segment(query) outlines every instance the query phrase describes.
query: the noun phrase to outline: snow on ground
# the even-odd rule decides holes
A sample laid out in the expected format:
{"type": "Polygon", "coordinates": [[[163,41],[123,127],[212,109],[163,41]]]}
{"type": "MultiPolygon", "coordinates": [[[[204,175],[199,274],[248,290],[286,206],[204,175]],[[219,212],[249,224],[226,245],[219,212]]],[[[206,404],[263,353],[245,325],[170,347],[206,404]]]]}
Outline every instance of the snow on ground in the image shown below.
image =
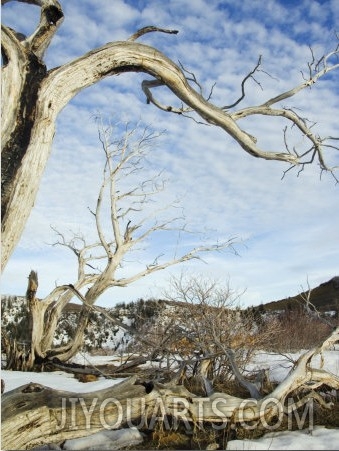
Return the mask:
{"type": "MultiPolygon", "coordinates": [[[[260,439],[250,440],[234,440],[229,442],[226,449],[231,450],[305,450],[339,450],[339,424],[337,429],[330,429],[320,426],[315,426],[311,431],[305,430],[277,432],[270,432],[260,439]]],[[[41,373],[10,371],[1,370],[1,377],[5,382],[5,392],[30,382],[37,382],[56,389],[84,393],[106,388],[119,382],[123,379],[110,379],[100,378],[95,382],[81,383],[70,374],[60,371],[41,373]]],[[[290,370],[292,363],[289,358],[296,360],[300,354],[289,354],[285,357],[276,354],[258,353],[253,362],[253,369],[266,368],[270,367],[272,371],[272,378],[277,381],[282,380],[290,370]]],[[[337,375],[339,374],[339,347],[324,352],[324,368],[337,375]]],[[[112,363],[114,359],[121,358],[121,356],[93,356],[81,354],[75,359],[81,364],[90,361],[94,364],[112,363]]],[[[81,440],[79,439],[78,445],[70,449],[82,449],[81,440]]],[[[314,359],[313,364],[319,364],[320,355],[314,359]]],[[[98,434],[98,439],[103,440],[103,434],[98,434]]],[[[98,449],[102,449],[102,442],[98,443],[98,449]]],[[[91,436],[94,441],[95,437],[91,436]]]]}
{"type": "MultiPolygon", "coordinates": [[[[299,357],[305,351],[301,351],[297,353],[286,353],[283,355],[274,353],[258,352],[253,359],[253,363],[247,367],[250,370],[256,370],[268,368],[270,369],[270,379],[273,381],[280,382],[285,378],[293,366],[293,362],[296,362],[299,357]]],[[[323,369],[339,376],[339,347],[337,344],[334,349],[326,350],[322,353],[323,361],[323,369]]],[[[321,355],[315,355],[312,359],[311,365],[316,368],[320,368],[321,364],[321,355]]]]}
{"type": "Polygon", "coordinates": [[[29,382],[39,383],[51,388],[64,391],[83,393],[95,391],[107,388],[122,381],[124,379],[107,379],[103,377],[98,379],[97,381],[84,383],[79,381],[71,374],[62,371],[46,372],[39,373],[33,372],[25,372],[1,370],[1,377],[5,383],[5,388],[4,392],[7,392],[22,385],[28,384],[29,382]]]}

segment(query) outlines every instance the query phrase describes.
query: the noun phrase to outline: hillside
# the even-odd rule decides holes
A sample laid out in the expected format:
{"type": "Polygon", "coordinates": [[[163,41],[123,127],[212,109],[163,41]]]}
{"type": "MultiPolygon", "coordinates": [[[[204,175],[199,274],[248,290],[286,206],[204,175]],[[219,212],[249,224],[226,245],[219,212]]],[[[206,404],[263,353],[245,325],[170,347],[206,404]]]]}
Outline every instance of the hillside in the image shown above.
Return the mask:
{"type": "MultiPolygon", "coordinates": [[[[120,352],[124,352],[133,339],[134,332],[138,329],[140,323],[144,324],[153,323],[166,306],[164,302],[152,300],[144,301],[142,299],[127,304],[121,303],[109,309],[105,309],[109,315],[125,325],[126,329],[116,324],[99,312],[94,311],[90,313],[88,325],[85,332],[83,350],[87,351],[100,348],[120,352]]],[[[29,333],[27,303],[24,297],[3,295],[1,298],[1,324],[2,330],[6,332],[9,337],[16,338],[18,344],[23,346],[28,344],[30,340],[29,333]]],[[[54,346],[66,344],[74,336],[77,325],[77,318],[81,309],[81,304],[69,303],[64,310],[58,325],[54,339],[54,346]]]]}
{"type": "MultiPolygon", "coordinates": [[[[338,311],[339,307],[339,276],[336,276],[328,281],[323,283],[316,287],[311,289],[310,301],[320,312],[331,311],[338,311]]],[[[308,292],[305,291],[292,297],[266,303],[264,307],[266,311],[270,311],[285,310],[286,308],[293,309],[300,307],[300,305],[304,303],[303,299],[307,297],[308,292]]]]}
{"type": "MultiPolygon", "coordinates": [[[[129,345],[133,343],[136,331],[142,327],[151,328],[156,324],[160,324],[177,308],[182,309],[179,302],[159,300],[145,300],[140,299],[134,302],[116,304],[113,308],[105,309],[110,315],[128,327],[124,328],[114,323],[98,312],[92,312],[85,334],[83,351],[88,351],[95,349],[109,350],[117,352],[124,352],[129,345]]],[[[25,297],[9,296],[2,296],[1,302],[2,328],[11,337],[15,338],[23,346],[29,343],[28,328],[28,317],[25,297]]],[[[339,312],[339,277],[335,277],[311,290],[311,301],[320,312],[339,312]]],[[[74,336],[77,325],[77,318],[81,308],[81,304],[69,303],[63,313],[54,338],[54,345],[64,345],[74,336]]],[[[296,309],[301,306],[307,293],[303,292],[292,297],[271,302],[247,309],[257,311],[261,314],[278,312],[296,309]]]]}

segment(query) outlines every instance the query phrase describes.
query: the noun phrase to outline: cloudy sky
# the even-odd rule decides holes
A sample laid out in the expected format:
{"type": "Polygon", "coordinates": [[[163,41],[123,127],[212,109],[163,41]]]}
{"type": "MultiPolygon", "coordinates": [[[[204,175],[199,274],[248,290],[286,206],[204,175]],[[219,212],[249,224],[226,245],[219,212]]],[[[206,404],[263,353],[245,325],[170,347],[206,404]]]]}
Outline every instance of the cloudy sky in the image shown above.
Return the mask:
{"type": "MultiPolygon", "coordinates": [[[[39,297],[44,297],[56,284],[75,283],[77,270],[75,258],[67,249],[50,245],[57,240],[53,227],[69,237],[70,231],[84,234],[89,241],[95,235],[89,208],[94,208],[103,165],[95,118],[98,114],[115,125],[113,138],[121,137],[122,129],[117,123],[146,126],[163,133],[150,153],[141,178],[162,170],[167,182],[166,190],[154,204],[154,211],[178,198],[189,234],[170,232],[156,235],[128,257],[123,267],[131,273],[161,254],[162,262],[201,244],[210,244],[236,238],[235,253],[228,249],[223,252],[203,255],[203,259],[176,266],[143,279],[126,288],[110,289],[97,303],[104,306],[113,305],[117,302],[160,296],[172,275],[177,276],[183,271],[217,281],[242,294],[240,301],[243,306],[255,305],[295,295],[309,284],[311,288],[339,274],[339,228],[338,187],[330,175],[320,173],[317,164],[308,167],[299,175],[291,170],[282,179],[287,164],[256,159],[248,155],[225,132],[190,119],[163,112],[146,103],[141,88],[141,80],[151,78],[144,74],[126,74],[108,78],[77,95],[59,115],[53,149],[42,181],[37,200],[21,240],[2,275],[2,294],[24,295],[30,269],[37,270],[39,277],[39,297]]],[[[339,18],[339,1],[332,0],[246,0],[239,2],[228,0],[124,0],[60,0],[66,16],[46,55],[48,69],[64,64],[107,42],[126,39],[140,28],[149,25],[178,30],[177,36],[150,32],[139,41],[155,47],[193,73],[207,97],[213,85],[212,102],[219,106],[231,104],[240,97],[242,80],[255,66],[261,54],[262,71],[246,84],[246,96],[239,108],[258,104],[301,83],[311,57],[310,46],[318,57],[334,49],[339,18]]],[[[315,123],[313,130],[323,136],[338,136],[339,83],[337,71],[325,76],[313,87],[286,101],[282,106],[294,109],[315,123]]],[[[258,138],[258,144],[265,150],[284,151],[283,129],[286,124],[266,116],[240,124],[244,129],[258,138]]],[[[26,34],[33,31],[39,17],[39,7],[12,2],[2,8],[2,22],[26,34]]],[[[169,92],[158,88],[157,93],[166,104],[181,106],[169,92]]],[[[331,165],[339,164],[338,153],[328,150],[325,156],[331,165]]],[[[292,134],[293,145],[303,146],[303,137],[292,134]]]]}

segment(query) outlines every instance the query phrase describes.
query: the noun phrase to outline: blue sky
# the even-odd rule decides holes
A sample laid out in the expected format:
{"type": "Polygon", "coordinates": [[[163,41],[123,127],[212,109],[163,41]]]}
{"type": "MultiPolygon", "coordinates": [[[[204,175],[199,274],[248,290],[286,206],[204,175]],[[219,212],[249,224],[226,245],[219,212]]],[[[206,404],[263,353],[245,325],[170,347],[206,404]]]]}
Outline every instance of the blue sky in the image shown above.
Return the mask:
{"type": "MultiPolygon", "coordinates": [[[[294,295],[309,284],[313,287],[339,274],[339,229],[338,188],[331,177],[325,174],[320,177],[318,166],[307,167],[299,177],[292,170],[282,179],[286,164],[255,159],[247,154],[221,130],[157,110],[154,106],[147,105],[140,85],[146,74],[126,74],[109,78],[77,95],[59,115],[52,153],[43,178],[37,200],[21,240],[2,276],[2,294],[25,295],[28,272],[34,268],[39,274],[39,297],[45,297],[56,284],[75,283],[76,268],[73,256],[64,249],[50,246],[56,239],[50,225],[67,234],[70,229],[92,236],[93,230],[88,207],[93,207],[101,174],[100,148],[94,116],[99,112],[105,119],[144,123],[157,131],[165,131],[151,157],[153,169],[163,169],[168,182],[166,192],[160,197],[158,206],[179,197],[189,228],[197,233],[185,237],[174,234],[157,235],[129,258],[126,264],[131,271],[163,252],[170,258],[174,249],[185,252],[191,246],[238,237],[237,255],[229,251],[203,256],[203,261],[190,262],[155,274],[128,287],[109,290],[97,303],[106,306],[119,302],[160,296],[171,275],[179,275],[183,270],[230,285],[236,292],[244,292],[240,299],[242,306],[253,305],[294,295]]],[[[264,71],[256,76],[262,87],[250,80],[242,107],[260,103],[302,82],[301,71],[307,71],[311,46],[318,57],[330,51],[336,46],[335,28],[339,21],[339,1],[308,1],[246,0],[241,2],[208,0],[130,1],[60,0],[66,16],[46,55],[48,69],[58,66],[108,42],[126,39],[139,28],[150,25],[179,30],[177,35],[150,33],[139,41],[154,46],[195,74],[207,95],[215,82],[212,100],[216,105],[230,104],[239,98],[241,80],[255,65],[260,54],[264,71]]],[[[321,136],[338,136],[339,83],[337,73],[330,73],[312,88],[285,102],[284,106],[297,108],[301,115],[314,121],[321,136]]],[[[264,117],[242,123],[243,128],[257,136],[260,146],[268,150],[283,150],[282,130],[285,124],[264,117]]],[[[39,7],[12,2],[2,8],[2,22],[26,33],[33,31],[39,16],[39,7]]],[[[179,105],[168,91],[159,89],[158,93],[165,103],[179,105]]],[[[329,163],[338,164],[338,153],[327,152],[329,163]]],[[[302,144],[302,137],[295,136],[295,144],[302,144]]]]}

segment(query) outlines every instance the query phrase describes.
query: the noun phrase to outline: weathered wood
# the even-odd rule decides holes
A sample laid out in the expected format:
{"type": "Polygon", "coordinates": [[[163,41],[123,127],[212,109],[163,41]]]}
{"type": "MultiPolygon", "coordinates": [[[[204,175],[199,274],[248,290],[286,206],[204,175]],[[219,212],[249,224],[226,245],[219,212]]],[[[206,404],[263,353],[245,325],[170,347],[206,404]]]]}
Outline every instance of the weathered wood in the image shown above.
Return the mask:
{"type": "Polygon", "coordinates": [[[140,417],[142,404],[141,400],[145,395],[145,388],[141,385],[134,385],[135,377],[106,389],[90,393],[77,393],[55,390],[39,384],[32,383],[3,394],[2,399],[2,449],[18,450],[25,449],[45,443],[62,441],[66,439],[75,438],[89,435],[109,427],[115,429],[120,428],[131,410],[131,417],[134,419],[140,417]],[[129,407],[133,400],[133,408],[129,407]]]}
{"type": "Polygon", "coordinates": [[[112,365],[101,365],[93,366],[62,362],[57,360],[56,358],[47,363],[52,367],[68,372],[75,374],[90,374],[98,376],[113,376],[117,373],[126,377],[125,370],[134,368],[147,362],[146,358],[142,356],[130,360],[118,366],[112,365]]]}

